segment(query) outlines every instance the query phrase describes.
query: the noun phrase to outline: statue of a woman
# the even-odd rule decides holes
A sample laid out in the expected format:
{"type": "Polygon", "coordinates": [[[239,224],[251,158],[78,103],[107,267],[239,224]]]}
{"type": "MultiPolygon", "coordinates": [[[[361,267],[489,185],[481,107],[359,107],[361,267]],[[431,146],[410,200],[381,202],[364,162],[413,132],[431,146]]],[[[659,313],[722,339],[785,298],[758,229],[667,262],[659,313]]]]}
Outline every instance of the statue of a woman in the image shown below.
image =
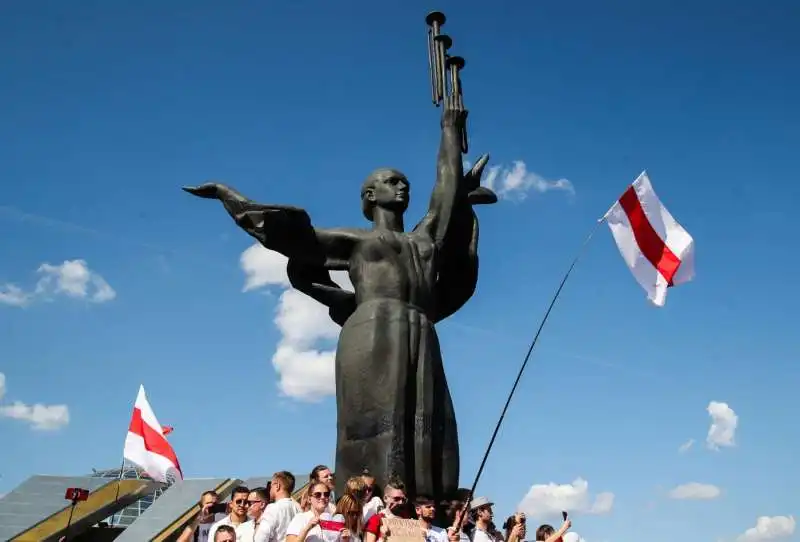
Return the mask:
{"type": "Polygon", "coordinates": [[[336,458],[337,489],[342,490],[345,481],[368,467],[380,484],[395,476],[402,478],[411,493],[444,497],[458,488],[459,462],[457,427],[434,323],[456,312],[473,294],[477,279],[478,224],[471,205],[497,201],[493,192],[478,185],[488,157],[484,155],[465,176],[462,164],[461,135],[467,112],[445,107],[442,118],[442,134],[435,185],[427,214],[411,232],[404,232],[404,215],[409,203],[410,184],[403,174],[393,169],[378,169],[368,177],[361,188],[362,212],[373,223],[373,229],[314,229],[306,212],[295,207],[257,204],[222,184],[211,183],[185,190],[198,196],[219,199],[239,225],[268,249],[279,251],[289,258],[288,271],[292,285],[329,307],[332,318],[342,326],[335,361],[338,432],[336,458]],[[329,270],[348,270],[355,292],[344,291],[330,279],[329,270]]]}

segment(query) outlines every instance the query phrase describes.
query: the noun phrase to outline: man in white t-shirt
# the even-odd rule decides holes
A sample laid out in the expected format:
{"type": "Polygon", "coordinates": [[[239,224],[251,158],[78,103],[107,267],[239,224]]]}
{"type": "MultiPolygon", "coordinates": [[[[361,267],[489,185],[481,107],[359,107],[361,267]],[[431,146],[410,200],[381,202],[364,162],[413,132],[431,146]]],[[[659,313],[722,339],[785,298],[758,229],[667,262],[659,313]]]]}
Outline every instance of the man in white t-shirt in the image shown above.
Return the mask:
{"type": "Polygon", "coordinates": [[[493,516],[493,510],[492,508],[494,503],[489,501],[486,497],[478,497],[471,500],[470,505],[474,520],[475,527],[472,536],[472,542],[496,542],[495,536],[491,529],[491,525],[493,516]]]}
{"type": "Polygon", "coordinates": [[[244,542],[254,542],[255,533],[259,526],[264,514],[266,508],[270,501],[270,497],[265,487],[252,488],[248,497],[247,506],[247,515],[250,519],[240,528],[240,539],[244,542]]]}
{"type": "Polygon", "coordinates": [[[426,542],[449,542],[447,531],[439,527],[433,525],[436,512],[436,506],[433,498],[423,495],[418,495],[414,500],[415,509],[418,523],[423,532],[426,542]]]}
{"type": "Polygon", "coordinates": [[[255,531],[254,542],[283,542],[286,536],[288,527],[293,518],[301,511],[299,504],[290,497],[294,491],[295,477],[287,471],[282,471],[274,474],[270,484],[270,497],[271,503],[267,506],[255,531]]]}
{"type": "Polygon", "coordinates": [[[229,514],[212,526],[209,532],[209,542],[212,542],[217,529],[223,525],[227,525],[233,528],[236,532],[237,542],[251,542],[243,540],[243,534],[249,529],[245,525],[248,520],[247,514],[248,502],[248,498],[250,491],[246,486],[239,486],[233,489],[229,506],[229,514]]]}

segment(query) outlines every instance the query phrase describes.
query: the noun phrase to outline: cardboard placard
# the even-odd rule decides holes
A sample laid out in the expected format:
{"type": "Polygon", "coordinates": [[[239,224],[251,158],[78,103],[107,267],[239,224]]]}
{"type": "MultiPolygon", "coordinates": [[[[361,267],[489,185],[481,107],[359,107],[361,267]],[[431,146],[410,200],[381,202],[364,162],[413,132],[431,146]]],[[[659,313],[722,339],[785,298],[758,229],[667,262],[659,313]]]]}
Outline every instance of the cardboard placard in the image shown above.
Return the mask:
{"type": "Polygon", "coordinates": [[[425,542],[425,534],[417,520],[413,519],[393,518],[383,518],[383,522],[389,530],[389,535],[388,539],[392,542],[425,542]]]}

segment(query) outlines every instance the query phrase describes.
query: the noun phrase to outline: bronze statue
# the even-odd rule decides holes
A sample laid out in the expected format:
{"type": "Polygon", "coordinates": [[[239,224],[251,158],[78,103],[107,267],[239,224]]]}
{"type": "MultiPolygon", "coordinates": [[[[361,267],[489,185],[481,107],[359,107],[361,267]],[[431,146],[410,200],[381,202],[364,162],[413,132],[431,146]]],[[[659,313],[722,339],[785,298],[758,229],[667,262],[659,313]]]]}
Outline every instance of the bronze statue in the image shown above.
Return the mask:
{"type": "Polygon", "coordinates": [[[371,230],[350,228],[316,229],[305,211],[296,207],[258,204],[223,184],[213,183],[183,189],[200,197],[219,199],[237,224],[266,248],[288,256],[287,272],[293,286],[328,307],[331,318],[342,327],[335,358],[338,438],[336,452],[337,489],[341,492],[348,477],[358,475],[366,465],[381,485],[394,475],[404,480],[411,494],[425,494],[441,498],[458,488],[459,458],[456,420],[445,376],[435,324],[457,311],[475,292],[478,273],[478,222],[472,206],[497,202],[496,195],[479,183],[489,156],[483,155],[465,175],[461,152],[466,149],[466,117],[458,72],[464,61],[444,58],[438,29],[445,17],[435,13],[439,24],[431,27],[429,59],[442,53],[445,69],[439,70],[440,62],[432,58],[432,82],[435,103],[437,88],[443,89],[442,133],[437,165],[437,177],[427,214],[411,232],[404,232],[404,214],[409,204],[410,184],[404,175],[395,169],[379,169],[370,174],[361,187],[362,214],[374,225],[371,230]],[[356,292],[345,291],[329,278],[332,270],[347,270],[356,292]]]}

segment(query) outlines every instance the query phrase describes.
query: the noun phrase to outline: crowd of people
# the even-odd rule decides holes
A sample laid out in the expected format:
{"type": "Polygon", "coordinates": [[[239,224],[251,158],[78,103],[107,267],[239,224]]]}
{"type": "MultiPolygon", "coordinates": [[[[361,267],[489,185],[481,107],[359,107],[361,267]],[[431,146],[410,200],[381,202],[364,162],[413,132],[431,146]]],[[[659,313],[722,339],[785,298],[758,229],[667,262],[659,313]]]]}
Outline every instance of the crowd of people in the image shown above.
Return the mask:
{"type": "MultiPolygon", "coordinates": [[[[511,516],[502,524],[502,532],[494,524],[493,503],[485,497],[470,498],[468,490],[459,490],[457,499],[436,503],[431,496],[416,495],[409,499],[402,481],[393,479],[382,488],[376,488],[374,477],[366,470],[360,475],[347,480],[343,494],[334,498],[334,474],[327,466],[319,465],[311,471],[308,484],[299,496],[295,495],[295,477],[288,471],[276,472],[264,487],[250,488],[240,486],[233,489],[229,502],[223,503],[214,490],[205,491],[200,498],[198,514],[184,530],[177,542],[385,542],[390,538],[395,519],[412,520],[423,542],[525,542],[528,534],[525,515],[520,513],[511,516]]],[[[536,542],[561,542],[572,524],[565,516],[562,526],[541,525],[533,532],[536,542]]]]}

